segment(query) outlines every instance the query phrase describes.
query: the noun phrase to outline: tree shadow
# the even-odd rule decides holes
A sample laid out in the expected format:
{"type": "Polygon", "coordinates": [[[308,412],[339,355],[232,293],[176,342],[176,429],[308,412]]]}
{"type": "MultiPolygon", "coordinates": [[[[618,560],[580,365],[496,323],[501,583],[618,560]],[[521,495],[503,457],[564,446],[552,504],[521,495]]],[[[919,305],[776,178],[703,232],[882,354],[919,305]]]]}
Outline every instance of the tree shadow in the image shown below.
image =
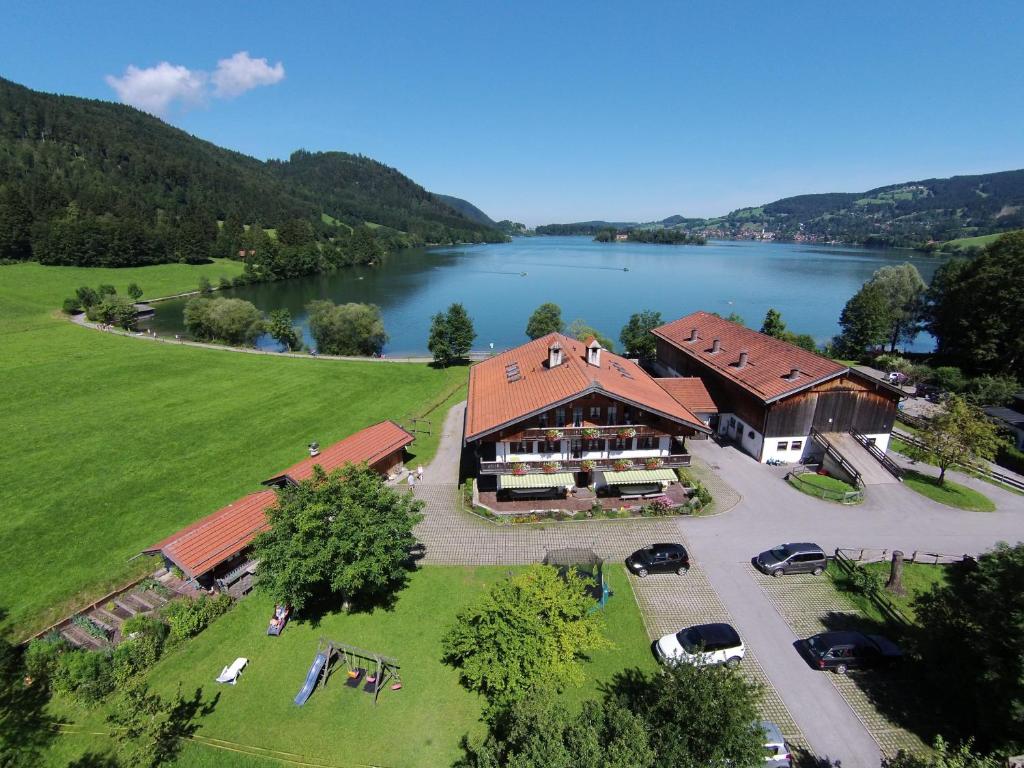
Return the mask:
{"type": "Polygon", "coordinates": [[[75,760],[69,762],[67,768],[119,768],[119,764],[117,760],[113,755],[92,752],[88,752],[75,760]]]}
{"type": "Polygon", "coordinates": [[[327,589],[317,590],[316,596],[295,614],[294,621],[309,623],[312,628],[318,628],[326,617],[338,614],[365,614],[380,610],[390,612],[394,610],[400,594],[407,586],[410,576],[417,568],[416,561],[425,555],[425,547],[413,550],[418,554],[411,553],[403,570],[395,578],[373,590],[350,596],[327,589]]]}
{"type": "MultiPolygon", "coordinates": [[[[43,681],[33,680],[28,676],[24,663],[24,648],[12,645],[0,638],[0,721],[3,727],[2,745],[4,756],[11,755],[14,764],[18,764],[19,756],[24,758],[26,765],[50,744],[56,735],[56,720],[46,712],[49,693],[43,681]]],[[[7,611],[0,608],[0,625],[6,620],[7,611]]]]}
{"type": "MultiPolygon", "coordinates": [[[[846,678],[864,694],[870,704],[891,723],[914,734],[926,743],[931,743],[939,729],[934,702],[930,702],[924,694],[924,671],[921,660],[907,654],[903,659],[877,667],[847,671],[846,678]]],[[[837,613],[830,612],[821,620],[828,631],[856,631],[871,635],[881,635],[897,643],[905,650],[910,646],[912,629],[858,614],[837,613]]]]}

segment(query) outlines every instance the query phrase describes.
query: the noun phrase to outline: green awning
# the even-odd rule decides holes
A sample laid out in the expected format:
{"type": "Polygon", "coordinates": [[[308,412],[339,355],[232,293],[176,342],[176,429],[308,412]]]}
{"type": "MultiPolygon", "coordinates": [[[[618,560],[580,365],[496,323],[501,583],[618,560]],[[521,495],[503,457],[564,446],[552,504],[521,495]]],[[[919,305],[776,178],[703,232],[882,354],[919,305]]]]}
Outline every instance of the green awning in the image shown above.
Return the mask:
{"type": "Polygon", "coordinates": [[[565,472],[557,472],[553,473],[547,473],[516,475],[499,475],[499,489],[552,488],[576,485],[573,474],[565,472]]]}
{"type": "Polygon", "coordinates": [[[604,471],[605,482],[609,485],[635,485],[658,482],[675,482],[678,478],[673,470],[664,468],[652,470],[628,470],[619,472],[615,471],[604,471]]]}

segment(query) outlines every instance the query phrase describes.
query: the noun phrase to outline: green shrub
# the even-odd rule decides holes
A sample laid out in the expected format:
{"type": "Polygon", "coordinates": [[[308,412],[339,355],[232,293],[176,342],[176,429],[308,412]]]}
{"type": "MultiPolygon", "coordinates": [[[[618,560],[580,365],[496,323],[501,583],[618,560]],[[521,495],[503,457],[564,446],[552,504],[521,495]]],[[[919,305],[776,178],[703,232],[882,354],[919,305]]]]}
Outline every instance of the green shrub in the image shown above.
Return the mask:
{"type": "Polygon", "coordinates": [[[934,369],[931,378],[932,383],[943,391],[958,393],[964,389],[967,383],[967,379],[958,367],[950,366],[941,366],[934,369]]]}
{"type": "Polygon", "coordinates": [[[161,644],[157,637],[141,633],[138,637],[125,639],[116,648],[112,657],[112,676],[114,684],[119,690],[123,688],[155,663],[160,656],[161,644]]]}
{"type": "Polygon", "coordinates": [[[81,301],[76,297],[70,297],[63,300],[62,309],[64,313],[69,315],[78,314],[82,311],[83,307],[81,301]]]}
{"type": "Polygon", "coordinates": [[[576,512],[572,516],[574,520],[582,520],[586,519],[590,517],[587,510],[581,510],[576,512]]]}
{"type": "Polygon", "coordinates": [[[39,680],[48,683],[53,677],[57,669],[61,655],[70,650],[70,645],[64,638],[57,634],[31,640],[25,651],[24,661],[27,673],[35,680],[39,680]]]}
{"type": "Polygon", "coordinates": [[[163,608],[163,616],[170,628],[170,636],[176,640],[182,640],[194,636],[200,632],[215,619],[229,610],[232,604],[231,598],[225,594],[214,597],[204,595],[194,600],[188,599],[176,600],[169,603],[163,608]]]}
{"type": "Polygon", "coordinates": [[[138,614],[125,621],[121,628],[122,637],[129,638],[136,635],[153,638],[162,645],[170,631],[168,625],[154,617],[138,614]]]}
{"type": "Polygon", "coordinates": [[[694,494],[693,498],[696,498],[700,503],[701,507],[711,504],[713,500],[713,496],[703,483],[699,481],[693,481],[694,494]]]}
{"type": "Polygon", "coordinates": [[[848,577],[852,588],[857,592],[864,595],[870,595],[878,591],[885,585],[882,577],[876,572],[856,565],[848,577]]]}
{"type": "Polygon", "coordinates": [[[1000,448],[995,461],[1000,466],[1015,472],[1024,474],[1024,452],[1008,445],[1006,445],[1000,448]]]}
{"type": "Polygon", "coordinates": [[[218,286],[221,291],[232,287],[232,280],[224,276],[219,277],[218,286]]]}
{"type": "Polygon", "coordinates": [[[107,651],[88,651],[81,649],[74,649],[61,654],[52,678],[52,685],[56,691],[68,694],[82,702],[91,703],[98,702],[114,688],[112,657],[107,651]]]}

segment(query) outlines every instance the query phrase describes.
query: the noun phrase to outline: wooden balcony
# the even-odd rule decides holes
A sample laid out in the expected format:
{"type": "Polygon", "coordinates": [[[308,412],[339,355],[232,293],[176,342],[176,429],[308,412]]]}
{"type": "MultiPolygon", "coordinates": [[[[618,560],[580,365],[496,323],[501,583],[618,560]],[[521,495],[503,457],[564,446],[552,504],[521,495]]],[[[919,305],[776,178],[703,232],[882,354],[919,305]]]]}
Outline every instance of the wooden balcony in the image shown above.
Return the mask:
{"type": "Polygon", "coordinates": [[[666,436],[666,433],[654,429],[645,425],[600,425],[584,422],[582,426],[545,427],[525,428],[514,438],[523,441],[542,441],[547,439],[547,433],[553,429],[562,434],[560,439],[618,439],[620,430],[633,430],[636,437],[657,437],[666,436]],[[597,435],[593,434],[593,430],[597,430],[597,435]]]}
{"type": "MultiPolygon", "coordinates": [[[[543,465],[549,461],[553,461],[559,464],[558,472],[578,472],[582,470],[581,463],[585,461],[594,463],[593,471],[610,471],[615,469],[616,462],[625,460],[632,462],[632,469],[646,469],[643,457],[621,458],[606,457],[593,459],[558,459],[530,461],[480,461],[480,474],[513,474],[517,469],[521,473],[524,468],[526,474],[541,474],[545,472],[543,465]]],[[[661,461],[660,468],[690,467],[691,454],[671,454],[658,457],[661,461]]]]}

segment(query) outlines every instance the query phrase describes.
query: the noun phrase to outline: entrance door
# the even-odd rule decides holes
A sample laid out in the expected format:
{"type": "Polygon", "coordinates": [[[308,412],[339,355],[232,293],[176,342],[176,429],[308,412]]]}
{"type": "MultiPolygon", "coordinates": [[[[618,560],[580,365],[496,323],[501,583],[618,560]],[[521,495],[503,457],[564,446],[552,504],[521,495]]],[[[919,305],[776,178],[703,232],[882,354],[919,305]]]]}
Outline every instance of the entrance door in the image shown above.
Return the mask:
{"type": "Polygon", "coordinates": [[[583,450],[583,441],[580,439],[572,439],[570,445],[570,457],[574,459],[581,459],[583,450]]]}

